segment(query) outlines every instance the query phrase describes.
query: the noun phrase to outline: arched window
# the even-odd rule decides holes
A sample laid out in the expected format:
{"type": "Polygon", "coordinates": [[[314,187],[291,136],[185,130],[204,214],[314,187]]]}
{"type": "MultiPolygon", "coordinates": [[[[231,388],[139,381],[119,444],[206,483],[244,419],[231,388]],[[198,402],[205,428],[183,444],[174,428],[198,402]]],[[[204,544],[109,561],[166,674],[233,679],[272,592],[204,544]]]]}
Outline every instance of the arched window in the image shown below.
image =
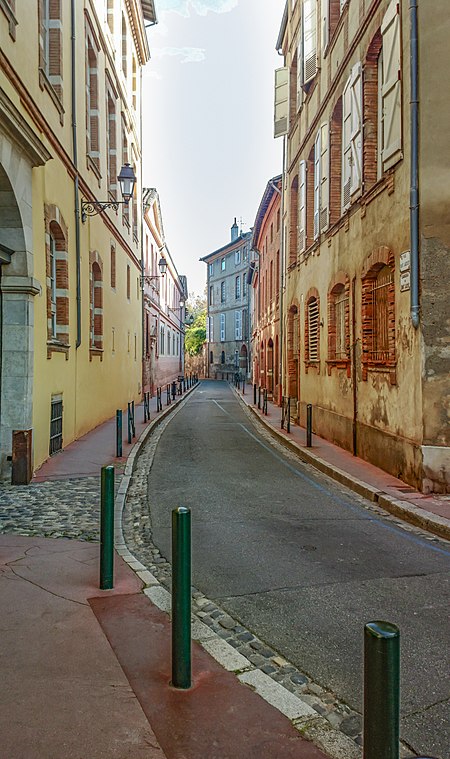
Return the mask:
{"type": "Polygon", "coordinates": [[[59,350],[64,346],[68,351],[69,337],[69,282],[67,228],[58,208],[53,205],[45,205],[46,242],[47,326],[48,356],[50,357],[53,347],[59,350]]]}
{"type": "Polygon", "coordinates": [[[333,285],[328,294],[328,360],[331,362],[348,362],[350,355],[349,316],[349,279],[343,275],[341,279],[333,285]]]}
{"type": "Polygon", "coordinates": [[[90,254],[91,261],[90,274],[90,342],[91,354],[96,351],[102,351],[103,347],[103,283],[102,262],[100,257],[96,251],[90,254]]]}
{"type": "Polygon", "coordinates": [[[382,130],[380,104],[381,100],[379,88],[382,80],[382,38],[381,33],[379,29],[369,45],[364,64],[363,97],[364,109],[363,173],[364,177],[364,189],[368,190],[377,180],[381,175],[381,156],[382,144],[380,144],[380,137],[382,130]]]}
{"type": "Polygon", "coordinates": [[[369,256],[362,279],[362,351],[363,379],[367,379],[368,371],[371,367],[378,368],[385,366],[390,372],[391,385],[396,383],[395,368],[396,357],[395,348],[395,296],[394,273],[394,256],[388,248],[382,247],[375,251],[369,256]]]}

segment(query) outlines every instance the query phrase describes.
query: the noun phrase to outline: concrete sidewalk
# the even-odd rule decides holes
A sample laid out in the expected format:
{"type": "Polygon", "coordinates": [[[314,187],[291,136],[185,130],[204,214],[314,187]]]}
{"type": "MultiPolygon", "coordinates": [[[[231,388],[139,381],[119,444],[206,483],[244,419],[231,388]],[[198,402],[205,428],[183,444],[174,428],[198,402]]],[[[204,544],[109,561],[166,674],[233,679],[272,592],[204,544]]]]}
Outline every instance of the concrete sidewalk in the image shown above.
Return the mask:
{"type": "Polygon", "coordinates": [[[406,521],[445,539],[450,539],[450,496],[424,495],[400,480],[360,458],[316,435],[312,435],[312,447],[306,446],[306,429],[297,425],[291,424],[289,434],[286,429],[281,429],[281,408],[268,400],[266,415],[253,402],[253,385],[247,385],[244,393],[232,386],[234,392],[253,414],[263,423],[276,439],[293,451],[304,461],[373,502],[377,503],[380,507],[406,521]]]}

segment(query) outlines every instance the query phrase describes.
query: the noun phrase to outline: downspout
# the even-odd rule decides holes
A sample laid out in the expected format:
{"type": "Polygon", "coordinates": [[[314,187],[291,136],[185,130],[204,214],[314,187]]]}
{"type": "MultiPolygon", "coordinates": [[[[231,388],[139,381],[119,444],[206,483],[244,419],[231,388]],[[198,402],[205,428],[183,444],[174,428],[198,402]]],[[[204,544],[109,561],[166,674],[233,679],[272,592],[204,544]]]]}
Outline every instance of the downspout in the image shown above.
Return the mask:
{"type": "Polygon", "coordinates": [[[81,344],[81,267],[80,244],[80,213],[78,163],[77,144],[76,103],[76,39],[75,30],[76,26],[75,15],[75,4],[76,0],[71,0],[71,60],[72,112],[72,131],[73,153],[73,162],[75,170],[75,224],[76,268],[76,311],[77,325],[76,348],[78,349],[81,344]]]}
{"type": "Polygon", "coordinates": [[[286,134],[283,138],[282,178],[281,201],[281,206],[280,213],[281,217],[280,230],[280,280],[279,319],[279,330],[280,334],[279,349],[279,404],[281,405],[283,396],[284,384],[283,369],[284,313],[284,294],[285,248],[284,217],[285,185],[286,141],[286,134]]]}
{"type": "Polygon", "coordinates": [[[140,69],[140,165],[140,175],[141,183],[140,202],[141,228],[141,318],[142,331],[141,350],[142,358],[141,362],[142,398],[144,398],[145,384],[145,368],[146,354],[145,350],[146,346],[145,336],[146,320],[144,295],[145,291],[145,282],[144,277],[145,273],[144,250],[144,215],[143,192],[143,136],[142,113],[142,66],[140,69]]]}
{"type": "Polygon", "coordinates": [[[411,321],[415,329],[419,328],[420,318],[419,289],[419,167],[418,163],[419,143],[419,107],[418,84],[418,9],[417,0],[410,0],[410,113],[411,147],[410,192],[410,233],[411,255],[411,292],[410,296],[411,312],[411,321]]]}

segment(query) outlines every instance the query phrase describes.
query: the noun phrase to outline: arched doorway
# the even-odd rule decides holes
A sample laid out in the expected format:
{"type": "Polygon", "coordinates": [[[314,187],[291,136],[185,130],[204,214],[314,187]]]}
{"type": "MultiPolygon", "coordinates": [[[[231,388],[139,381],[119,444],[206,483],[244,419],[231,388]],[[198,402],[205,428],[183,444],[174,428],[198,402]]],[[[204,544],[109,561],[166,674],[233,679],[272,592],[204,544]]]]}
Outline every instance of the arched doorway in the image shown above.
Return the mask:
{"type": "Polygon", "coordinates": [[[267,353],[267,387],[269,395],[273,400],[274,388],[274,356],[273,341],[271,337],[268,342],[267,353]]]}
{"type": "Polygon", "coordinates": [[[247,347],[244,343],[241,347],[240,354],[240,369],[241,373],[243,373],[245,377],[247,376],[248,368],[248,358],[247,347]]]}

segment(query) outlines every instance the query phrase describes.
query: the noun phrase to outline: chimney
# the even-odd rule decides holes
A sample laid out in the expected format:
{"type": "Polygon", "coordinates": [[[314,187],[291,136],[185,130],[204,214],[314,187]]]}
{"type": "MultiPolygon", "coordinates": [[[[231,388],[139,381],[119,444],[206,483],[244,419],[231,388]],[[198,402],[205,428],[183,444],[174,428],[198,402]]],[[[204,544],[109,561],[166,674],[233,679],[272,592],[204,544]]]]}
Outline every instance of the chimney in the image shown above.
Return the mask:
{"type": "Polygon", "coordinates": [[[239,235],[237,222],[236,221],[236,216],[234,219],[234,223],[231,228],[231,242],[233,242],[237,239],[239,235]]]}

